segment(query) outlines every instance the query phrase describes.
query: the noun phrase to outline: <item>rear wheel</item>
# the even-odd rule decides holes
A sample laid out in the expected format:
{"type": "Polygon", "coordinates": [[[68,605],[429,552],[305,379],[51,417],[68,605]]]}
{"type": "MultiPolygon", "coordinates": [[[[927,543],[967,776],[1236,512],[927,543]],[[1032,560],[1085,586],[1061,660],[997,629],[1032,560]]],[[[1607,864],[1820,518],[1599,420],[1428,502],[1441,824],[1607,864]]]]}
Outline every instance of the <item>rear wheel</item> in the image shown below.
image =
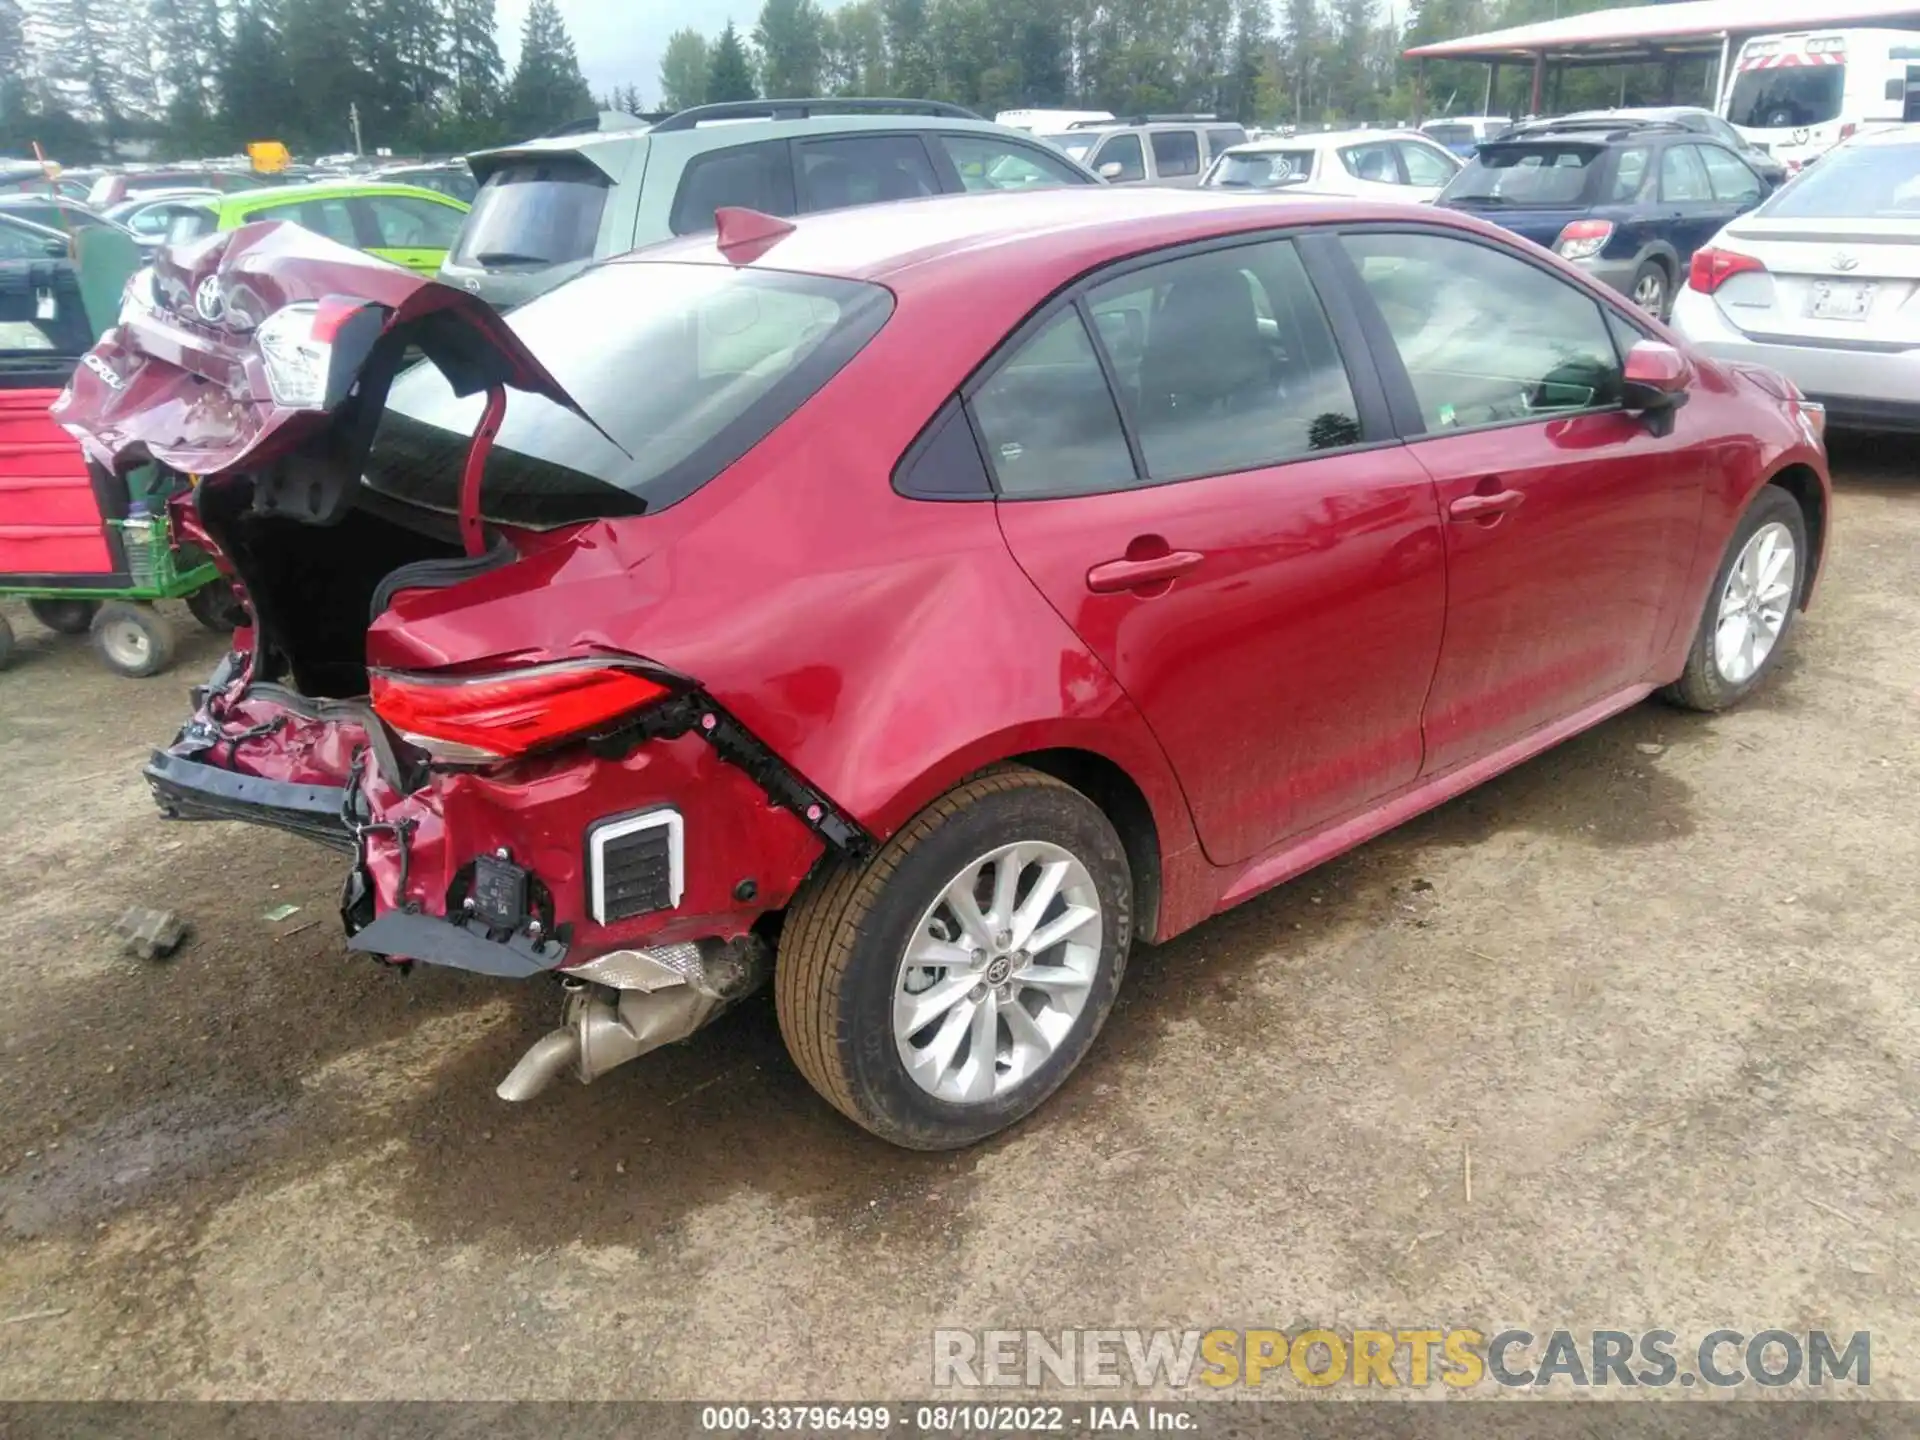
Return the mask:
{"type": "Polygon", "coordinates": [[[174,634],[168,622],[148,606],[124,601],[111,601],[102,605],[92,623],[94,643],[104,663],[116,673],[129,678],[144,678],[161,672],[169,666],[173,658],[174,634]]]}
{"type": "Polygon", "coordinates": [[[185,600],[189,611],[204,628],[217,633],[228,633],[247,623],[248,617],[244,606],[230,584],[220,579],[191,593],[185,600]]]}
{"type": "Polygon", "coordinates": [[[1762,489],[1735,529],[1712,586],[1681,679],[1661,692],[1665,698],[1687,708],[1709,712],[1725,709],[1751,693],[1775,663],[1794,620],[1804,586],[1809,549],[1804,516],[1797,502],[1783,489],[1771,485],[1762,489]]]}
{"type": "Polygon", "coordinates": [[[59,634],[76,636],[88,633],[98,607],[97,602],[83,599],[64,599],[42,598],[29,600],[27,604],[30,612],[41,624],[59,634]]]}
{"type": "Polygon", "coordinates": [[[1637,269],[1629,296],[1641,310],[1659,319],[1665,320],[1670,299],[1668,274],[1659,261],[1647,260],[1637,269]]]}
{"type": "Polygon", "coordinates": [[[1132,881],[1122,844],[1102,811],[1077,790],[1037,772],[1009,767],[974,778],[932,804],[866,863],[837,862],[815,875],[789,912],[776,971],[776,1002],[783,1035],[797,1065],[816,1090],[856,1123],[897,1145],[930,1150],[968,1145],[1017,1122],[1043,1102],[1078,1064],[1106,1019],[1120,981],[1131,941],[1132,881]]]}

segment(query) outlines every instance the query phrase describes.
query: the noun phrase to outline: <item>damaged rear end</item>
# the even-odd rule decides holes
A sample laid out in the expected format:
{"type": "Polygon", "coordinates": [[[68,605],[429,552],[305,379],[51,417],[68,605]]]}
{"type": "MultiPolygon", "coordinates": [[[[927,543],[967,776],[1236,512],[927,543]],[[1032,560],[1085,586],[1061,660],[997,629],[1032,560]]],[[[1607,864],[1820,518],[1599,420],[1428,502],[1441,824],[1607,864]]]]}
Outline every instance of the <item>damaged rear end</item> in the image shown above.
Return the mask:
{"type": "Polygon", "coordinates": [[[193,715],[144,772],[165,817],[262,823],[338,848],[348,858],[340,908],[351,948],[392,964],[431,963],[514,979],[553,974],[567,982],[564,1025],[532,1048],[499,1093],[525,1099],[569,1067],[584,1080],[695,1029],[770,975],[770,921],[826,848],[858,852],[868,837],[701,688],[699,676],[646,654],[647,609],[661,588],[673,523],[652,513],[684,497],[794,410],[885,321],[885,293],[835,282],[688,266],[597,270],[516,314],[512,327],[480,301],[290,226],[260,224],[166,252],[131,284],[121,322],[90,354],[55,413],[98,461],[120,472],[151,459],[198,479],[175,503],[177,529],[216,556],[246,600],[251,621],[194,701],[193,715]],[[728,285],[759,288],[739,333],[791,309],[800,339],[758,354],[693,406],[669,384],[651,399],[601,354],[571,387],[549,370],[582,320],[619,302],[593,287],[668,287],[634,312],[658,315],[656,349],[687,328],[684,294],[728,285]],[[621,414],[618,436],[601,428],[599,409],[621,414]]]}

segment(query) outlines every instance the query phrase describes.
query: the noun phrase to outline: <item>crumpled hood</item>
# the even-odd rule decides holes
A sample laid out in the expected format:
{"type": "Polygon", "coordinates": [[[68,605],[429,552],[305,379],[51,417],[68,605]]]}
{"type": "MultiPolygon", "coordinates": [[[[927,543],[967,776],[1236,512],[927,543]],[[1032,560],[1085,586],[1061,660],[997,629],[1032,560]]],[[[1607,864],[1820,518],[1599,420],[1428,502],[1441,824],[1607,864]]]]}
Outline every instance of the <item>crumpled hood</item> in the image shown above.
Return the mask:
{"type": "Polygon", "coordinates": [[[499,383],[543,395],[581,414],[578,406],[493,309],[479,299],[288,223],[262,222],[159,251],[150,270],[135,274],[118,323],[85,355],[52,413],[93,459],[118,473],[151,459],[200,476],[259,466],[328,429],[352,385],[342,383],[325,408],[294,408],[275,401],[255,332],[261,322],[288,305],[305,302],[359,303],[349,353],[335,359],[357,371],[382,347],[416,346],[446,373],[457,394],[469,394],[499,383]]]}

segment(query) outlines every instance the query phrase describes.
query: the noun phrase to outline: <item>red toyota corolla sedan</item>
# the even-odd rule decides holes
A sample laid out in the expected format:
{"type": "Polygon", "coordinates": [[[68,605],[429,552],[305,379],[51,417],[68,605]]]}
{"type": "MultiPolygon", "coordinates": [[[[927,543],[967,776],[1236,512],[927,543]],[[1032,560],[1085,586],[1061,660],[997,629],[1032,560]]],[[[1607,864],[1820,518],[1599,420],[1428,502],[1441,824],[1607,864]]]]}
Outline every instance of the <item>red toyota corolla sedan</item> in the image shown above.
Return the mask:
{"type": "Polygon", "coordinates": [[[59,406],[60,418],[111,468],[150,456],[201,478],[177,518],[232,566],[255,617],[145,774],[168,817],[255,820],[339,845],[351,855],[342,906],[350,947],[383,959],[563,981],[564,1016],[500,1085],[519,1100],[570,1068],[584,1080],[677,1038],[769,979],[800,1072],[851,1120],[903,1146],[965,1145],[1021,1119],[1067,1077],[1102,1028],[1136,938],[1167,939],[1657,692],[1698,710],[1731,705],[1764,679],[1817,574],[1830,514],[1822,412],[1774,372],[1713,362],[1544,251],[1455,213],[1171,192],[1090,190],[943,198],[787,221],[726,210],[717,233],[606,262],[502,320],[473,299],[286,226],[254,226],[161,256],[59,406]]]}

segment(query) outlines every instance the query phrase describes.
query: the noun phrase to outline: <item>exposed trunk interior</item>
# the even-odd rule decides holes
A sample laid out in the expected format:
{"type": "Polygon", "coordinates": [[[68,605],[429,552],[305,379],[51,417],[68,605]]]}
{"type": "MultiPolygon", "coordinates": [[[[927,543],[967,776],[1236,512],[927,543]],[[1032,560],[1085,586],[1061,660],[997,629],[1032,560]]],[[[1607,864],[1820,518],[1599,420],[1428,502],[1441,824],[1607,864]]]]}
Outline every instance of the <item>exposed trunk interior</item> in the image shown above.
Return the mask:
{"type": "Polygon", "coordinates": [[[256,680],[278,682],[314,698],[352,698],[368,692],[364,641],[384,579],[403,566],[444,566],[458,573],[472,573],[477,563],[464,557],[453,518],[388,501],[359,485],[331,513],[318,507],[282,509],[277,482],[232,476],[202,488],[198,501],[203,521],[247,586],[258,619],[256,680]]]}

